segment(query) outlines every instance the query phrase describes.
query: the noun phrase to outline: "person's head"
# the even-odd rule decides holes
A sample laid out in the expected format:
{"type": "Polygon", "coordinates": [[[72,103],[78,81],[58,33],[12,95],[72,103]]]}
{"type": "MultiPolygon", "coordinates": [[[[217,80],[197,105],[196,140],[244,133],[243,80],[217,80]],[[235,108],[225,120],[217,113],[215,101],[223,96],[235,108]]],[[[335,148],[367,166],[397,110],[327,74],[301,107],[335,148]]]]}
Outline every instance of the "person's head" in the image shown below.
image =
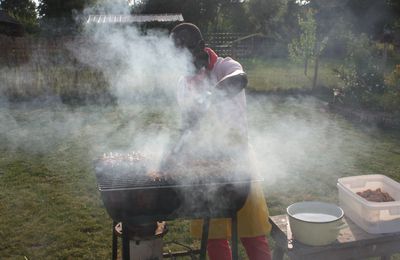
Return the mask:
{"type": "Polygon", "coordinates": [[[208,54],[204,51],[205,45],[202,34],[199,28],[195,25],[191,23],[181,23],[173,28],[170,34],[175,44],[179,48],[186,48],[192,54],[194,63],[197,69],[199,69],[207,65],[208,59],[208,54]]]}

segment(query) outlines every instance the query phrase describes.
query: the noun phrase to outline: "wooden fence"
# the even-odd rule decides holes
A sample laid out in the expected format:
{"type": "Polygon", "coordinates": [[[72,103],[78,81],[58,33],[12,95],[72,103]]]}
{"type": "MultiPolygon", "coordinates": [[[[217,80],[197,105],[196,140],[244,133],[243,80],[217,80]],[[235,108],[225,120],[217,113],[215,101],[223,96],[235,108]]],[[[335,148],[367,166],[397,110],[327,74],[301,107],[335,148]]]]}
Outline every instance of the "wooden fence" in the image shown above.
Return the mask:
{"type": "Polygon", "coordinates": [[[68,39],[61,38],[56,39],[48,38],[18,37],[7,37],[0,34],[0,65],[10,67],[16,66],[20,66],[30,61],[37,63],[40,60],[31,60],[34,59],[39,59],[42,57],[53,57],[52,53],[53,54],[63,54],[63,55],[67,54],[65,46],[65,42],[66,42],[72,39],[68,39]]]}
{"type": "MultiPolygon", "coordinates": [[[[90,95],[98,95],[103,92],[107,92],[109,87],[101,71],[97,71],[93,68],[78,62],[68,47],[70,43],[88,44],[88,42],[83,38],[59,37],[55,38],[25,37],[8,37],[0,34],[0,95],[4,95],[16,98],[26,98],[44,95],[72,96],[76,95],[82,97],[90,95]]],[[[230,56],[236,58],[242,58],[247,57],[253,54],[256,48],[257,36],[246,36],[242,33],[215,33],[206,35],[206,40],[209,46],[215,50],[221,56],[230,56]]]]}
{"type": "Polygon", "coordinates": [[[91,96],[97,96],[107,92],[108,86],[101,72],[80,63],[77,60],[68,48],[68,42],[80,40],[66,37],[60,38],[36,38],[30,37],[16,38],[0,36],[0,95],[16,100],[33,98],[45,95],[52,95],[67,99],[75,97],[79,99],[85,99],[91,96]]]}
{"type": "Polygon", "coordinates": [[[265,37],[261,34],[257,34],[235,33],[211,33],[205,35],[205,40],[208,46],[217,52],[218,56],[228,56],[236,58],[248,58],[256,54],[259,49],[262,48],[265,43],[265,37]]]}

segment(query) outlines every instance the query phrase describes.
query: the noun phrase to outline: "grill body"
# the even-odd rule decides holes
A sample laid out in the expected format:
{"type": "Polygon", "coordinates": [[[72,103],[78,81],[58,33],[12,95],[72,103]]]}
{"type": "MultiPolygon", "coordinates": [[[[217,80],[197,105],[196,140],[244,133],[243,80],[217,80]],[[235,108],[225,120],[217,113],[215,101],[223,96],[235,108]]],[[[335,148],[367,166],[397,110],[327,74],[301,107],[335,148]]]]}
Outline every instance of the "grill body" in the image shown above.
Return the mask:
{"type": "Polygon", "coordinates": [[[216,217],[231,216],[243,207],[250,190],[251,182],[262,180],[253,180],[247,172],[243,172],[243,174],[233,173],[224,173],[217,176],[213,175],[205,175],[196,179],[195,181],[184,177],[175,179],[153,180],[149,181],[149,177],[142,173],[146,170],[139,167],[134,168],[130,167],[105,167],[97,162],[95,169],[98,185],[102,200],[107,211],[110,216],[114,221],[127,223],[148,223],[149,221],[168,220],[179,218],[193,218],[216,217]]]}
{"type": "Polygon", "coordinates": [[[154,220],[164,220],[180,218],[201,218],[205,216],[213,217],[214,216],[228,216],[242,208],[247,198],[250,188],[250,180],[249,182],[227,183],[195,185],[184,185],[149,187],[141,187],[117,189],[100,189],[101,196],[105,207],[109,215],[115,221],[132,222],[146,222],[151,219],[154,220]]]}

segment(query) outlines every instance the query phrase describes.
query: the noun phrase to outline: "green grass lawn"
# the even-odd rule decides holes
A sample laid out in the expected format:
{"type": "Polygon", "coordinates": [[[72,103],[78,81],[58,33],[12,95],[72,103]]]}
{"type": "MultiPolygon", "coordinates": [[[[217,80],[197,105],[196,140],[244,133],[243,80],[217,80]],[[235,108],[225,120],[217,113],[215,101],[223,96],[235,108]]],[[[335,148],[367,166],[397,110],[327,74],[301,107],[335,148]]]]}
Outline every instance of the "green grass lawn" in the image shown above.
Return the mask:
{"type": "MultiPolygon", "coordinates": [[[[10,107],[1,109],[0,147],[0,259],[109,259],[111,254],[111,221],[102,204],[92,166],[92,159],[108,149],[125,149],[134,144],[140,148],[141,143],[136,141],[138,135],[155,135],[176,128],[177,119],[173,108],[155,105],[148,107],[132,105],[116,107],[84,107],[76,108],[54,107],[50,108],[10,107]]],[[[272,98],[260,96],[251,96],[248,101],[250,136],[262,166],[261,172],[266,180],[264,187],[271,214],[284,214],[287,206],[299,200],[319,200],[337,203],[336,179],[345,176],[378,173],[387,175],[400,182],[400,134],[396,132],[384,132],[374,128],[352,124],[337,115],[331,114],[324,109],[324,103],[312,99],[272,98]]],[[[189,220],[177,220],[169,223],[169,231],[164,241],[176,241],[196,247],[200,242],[189,237],[189,220]]],[[[164,250],[174,250],[181,247],[167,244],[164,250]]],[[[245,259],[242,249],[241,257],[245,259]]]]}
{"type": "MultiPolygon", "coordinates": [[[[281,59],[272,59],[268,60],[254,59],[248,59],[241,61],[244,68],[248,74],[249,82],[249,88],[258,91],[272,91],[294,89],[311,89],[314,72],[314,65],[310,63],[308,68],[307,77],[304,73],[304,66],[301,64],[295,64],[289,60],[281,59]]],[[[318,81],[317,85],[332,88],[340,86],[341,82],[340,81],[332,70],[338,63],[338,61],[330,60],[321,60],[319,68],[318,81]]]]}
{"type": "MultiPolygon", "coordinates": [[[[2,90],[4,95],[10,96],[17,99],[27,99],[44,95],[56,95],[64,98],[101,96],[107,92],[108,84],[101,72],[85,67],[77,69],[72,66],[65,66],[52,66],[48,68],[34,67],[9,68],[4,70],[0,75],[0,80],[7,88],[2,90]]],[[[248,74],[249,82],[249,89],[260,91],[272,91],[294,89],[310,89],[312,86],[312,81],[314,72],[313,63],[309,64],[308,76],[304,75],[303,64],[296,64],[286,59],[263,59],[255,58],[251,59],[240,60],[245,70],[248,74]]],[[[320,62],[318,81],[318,86],[322,86],[332,88],[339,86],[341,83],[332,70],[340,61],[336,60],[322,60],[320,62]]]]}

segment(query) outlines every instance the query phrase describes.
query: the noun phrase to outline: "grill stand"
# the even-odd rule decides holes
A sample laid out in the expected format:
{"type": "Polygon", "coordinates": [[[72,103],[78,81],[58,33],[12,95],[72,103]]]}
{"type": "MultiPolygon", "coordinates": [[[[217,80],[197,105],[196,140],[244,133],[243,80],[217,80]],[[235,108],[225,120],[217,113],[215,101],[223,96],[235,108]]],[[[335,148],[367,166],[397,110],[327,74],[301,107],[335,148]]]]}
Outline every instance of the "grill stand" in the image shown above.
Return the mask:
{"type": "Polygon", "coordinates": [[[236,213],[232,215],[231,221],[232,229],[231,227],[232,233],[232,243],[231,247],[232,253],[232,258],[235,260],[239,259],[238,258],[238,237],[237,220],[237,213],[236,213]]]}
{"type": "Polygon", "coordinates": [[[117,252],[118,240],[117,235],[115,229],[115,228],[117,224],[117,222],[115,221],[113,221],[112,232],[112,260],[116,260],[117,258],[117,252]]]}
{"type": "MultiPolygon", "coordinates": [[[[232,237],[231,246],[232,258],[233,260],[237,260],[238,258],[238,242],[237,221],[237,213],[233,213],[231,216],[231,221],[232,237]]],[[[203,226],[201,242],[200,256],[200,260],[206,260],[206,254],[208,235],[209,231],[210,217],[205,217],[203,220],[203,226]]]]}
{"type": "Polygon", "coordinates": [[[205,217],[203,220],[202,234],[200,252],[200,260],[205,260],[206,258],[206,254],[207,244],[209,229],[210,218],[209,217],[205,217]]]}
{"type": "MultiPolygon", "coordinates": [[[[232,236],[231,246],[232,258],[234,260],[238,260],[238,243],[237,220],[237,213],[235,212],[230,215],[231,220],[232,236]]],[[[207,243],[209,232],[210,217],[204,217],[203,220],[202,234],[200,252],[200,260],[206,260],[207,243]]],[[[122,232],[122,256],[123,260],[130,260],[129,233],[127,232],[122,232]]],[[[117,235],[114,229],[118,222],[113,221],[112,250],[112,259],[115,260],[117,259],[117,246],[118,241],[117,235]]]]}
{"type": "MultiPolygon", "coordinates": [[[[129,237],[129,232],[122,232],[122,247],[123,251],[122,252],[123,260],[130,260],[130,256],[129,237]]],[[[122,223],[122,226],[124,226],[124,223],[122,223]]]]}

